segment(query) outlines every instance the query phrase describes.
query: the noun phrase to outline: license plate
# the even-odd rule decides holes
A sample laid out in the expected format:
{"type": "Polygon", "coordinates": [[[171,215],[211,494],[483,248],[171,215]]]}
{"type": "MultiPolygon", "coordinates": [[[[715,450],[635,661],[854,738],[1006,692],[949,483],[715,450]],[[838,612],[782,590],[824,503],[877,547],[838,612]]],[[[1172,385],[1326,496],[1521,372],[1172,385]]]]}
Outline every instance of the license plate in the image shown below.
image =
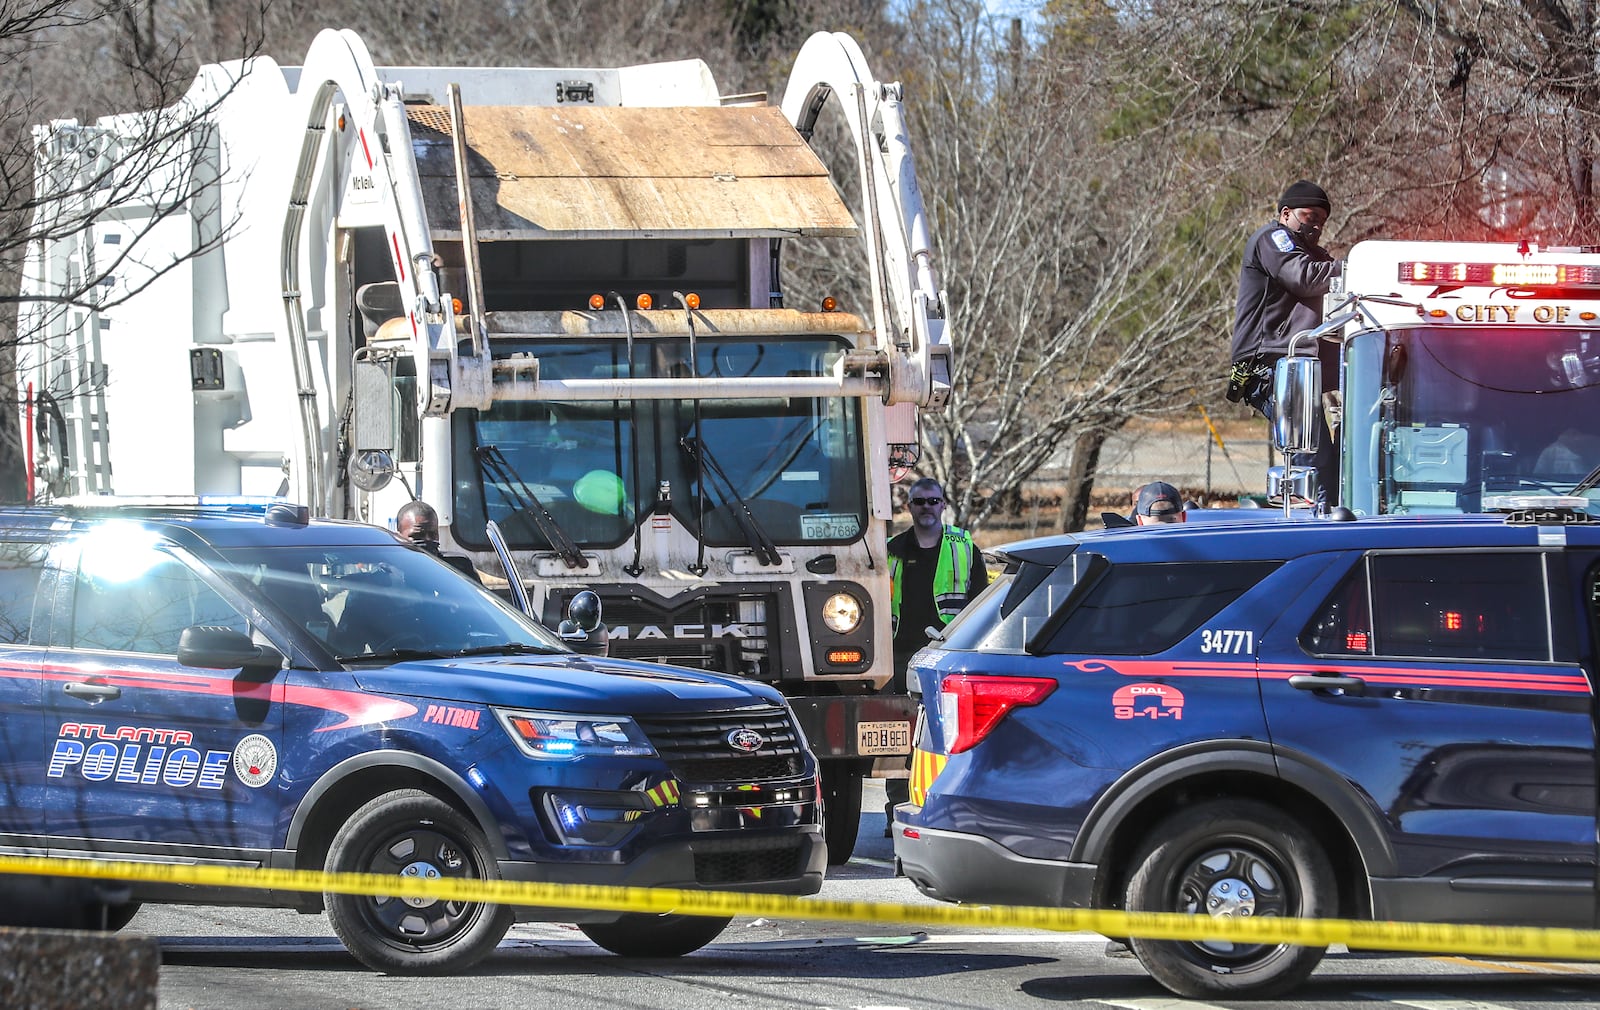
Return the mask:
{"type": "Polygon", "coordinates": [[[802,528],[802,539],[811,540],[851,539],[860,533],[860,518],[851,514],[805,514],[800,517],[802,528]]]}
{"type": "Polygon", "coordinates": [[[860,722],[857,727],[857,741],[858,753],[863,756],[910,754],[911,748],[911,723],[899,721],[860,722]]]}

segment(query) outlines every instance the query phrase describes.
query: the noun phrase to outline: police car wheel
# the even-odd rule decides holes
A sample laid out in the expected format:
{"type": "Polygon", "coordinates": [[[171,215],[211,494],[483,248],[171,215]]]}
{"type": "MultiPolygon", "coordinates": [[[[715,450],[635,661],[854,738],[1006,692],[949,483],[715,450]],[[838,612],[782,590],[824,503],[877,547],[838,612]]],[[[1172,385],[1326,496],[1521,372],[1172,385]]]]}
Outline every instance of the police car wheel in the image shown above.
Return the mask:
{"type": "MultiPolygon", "coordinates": [[[[431,898],[358,896],[327,893],[324,898],[331,924],[346,948],[367,967],[394,974],[442,974],[465,970],[492,952],[513,922],[513,909],[497,905],[431,898]]],[[[328,871],[393,875],[420,880],[443,878],[498,880],[498,870],[483,833],[473,822],[439,798],[419,790],[397,790],[372,800],[358,810],[334,836],[327,859],[328,871]]]]}
{"type": "MultiPolygon", "coordinates": [[[[1273,806],[1252,800],[1231,799],[1198,804],[1154,826],[1135,862],[1125,897],[1127,910],[1208,914],[1219,917],[1327,917],[1337,911],[1334,869],[1322,848],[1299,822],[1273,806]]],[[[1184,997],[1269,997],[1281,994],[1302,982],[1320,962],[1326,948],[1213,941],[1156,941],[1134,937],[1129,944],[1148,972],[1167,989],[1184,997]]]]}
{"type": "Polygon", "coordinates": [[[627,913],[611,924],[582,924],[578,927],[595,944],[619,956],[632,957],[678,957],[702,948],[717,938],[730,921],[732,917],[704,917],[670,914],[627,913]]]}
{"type": "Polygon", "coordinates": [[[102,924],[101,928],[106,932],[117,932],[124,928],[130,923],[140,910],[141,904],[137,902],[104,905],[102,924]]]}

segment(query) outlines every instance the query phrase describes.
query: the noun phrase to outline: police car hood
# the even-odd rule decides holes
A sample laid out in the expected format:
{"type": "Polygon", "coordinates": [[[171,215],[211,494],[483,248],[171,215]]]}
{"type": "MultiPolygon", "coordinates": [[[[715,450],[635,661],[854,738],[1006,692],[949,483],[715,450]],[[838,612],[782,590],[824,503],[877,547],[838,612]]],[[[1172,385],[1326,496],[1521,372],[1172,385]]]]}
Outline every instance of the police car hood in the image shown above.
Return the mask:
{"type": "Polygon", "coordinates": [[[656,712],[693,711],[764,704],[783,705],[782,696],[770,687],[728,676],[641,662],[566,654],[410,661],[382,667],[352,669],[352,675],[363,690],[376,693],[489,705],[534,706],[564,711],[625,714],[637,710],[656,712]]]}

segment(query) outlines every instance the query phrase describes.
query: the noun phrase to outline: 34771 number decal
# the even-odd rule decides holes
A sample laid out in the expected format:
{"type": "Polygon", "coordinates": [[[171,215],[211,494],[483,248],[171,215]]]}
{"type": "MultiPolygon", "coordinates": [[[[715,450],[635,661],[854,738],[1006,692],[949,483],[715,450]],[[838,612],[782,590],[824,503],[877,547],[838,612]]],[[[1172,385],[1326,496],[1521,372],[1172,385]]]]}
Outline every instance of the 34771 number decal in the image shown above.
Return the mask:
{"type": "Polygon", "coordinates": [[[1253,631],[1233,629],[1203,629],[1201,651],[1205,653],[1254,654],[1253,631]]]}

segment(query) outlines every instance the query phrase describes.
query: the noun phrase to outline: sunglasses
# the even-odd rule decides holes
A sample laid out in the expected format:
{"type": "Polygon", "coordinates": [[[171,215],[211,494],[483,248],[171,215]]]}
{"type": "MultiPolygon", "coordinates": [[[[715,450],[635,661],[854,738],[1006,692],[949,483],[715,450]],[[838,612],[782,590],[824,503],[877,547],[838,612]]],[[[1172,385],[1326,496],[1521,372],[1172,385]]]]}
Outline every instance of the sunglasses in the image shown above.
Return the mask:
{"type": "Polygon", "coordinates": [[[935,496],[931,497],[909,497],[909,504],[920,506],[933,506],[941,504],[944,500],[942,497],[935,496]]]}

